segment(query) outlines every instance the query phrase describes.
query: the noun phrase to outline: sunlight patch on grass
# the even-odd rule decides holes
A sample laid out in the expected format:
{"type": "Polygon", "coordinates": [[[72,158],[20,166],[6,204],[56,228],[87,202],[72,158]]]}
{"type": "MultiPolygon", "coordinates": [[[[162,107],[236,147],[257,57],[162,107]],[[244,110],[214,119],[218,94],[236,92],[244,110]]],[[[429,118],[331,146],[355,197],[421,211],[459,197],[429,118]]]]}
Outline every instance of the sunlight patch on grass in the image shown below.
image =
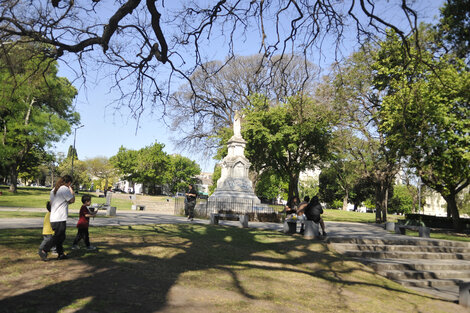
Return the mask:
{"type": "Polygon", "coordinates": [[[74,300],[71,304],[65,307],[58,311],[58,313],[65,313],[70,312],[71,309],[82,309],[88,304],[92,302],[93,298],[94,297],[89,296],[89,297],[82,298],[74,300]]]}

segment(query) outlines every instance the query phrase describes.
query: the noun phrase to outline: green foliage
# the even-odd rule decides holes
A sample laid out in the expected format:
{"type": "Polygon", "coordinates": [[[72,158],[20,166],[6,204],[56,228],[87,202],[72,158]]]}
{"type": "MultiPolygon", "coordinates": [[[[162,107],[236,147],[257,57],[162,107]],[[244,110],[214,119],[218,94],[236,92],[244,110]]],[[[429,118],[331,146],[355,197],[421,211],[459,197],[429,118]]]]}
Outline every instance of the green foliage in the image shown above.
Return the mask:
{"type": "Polygon", "coordinates": [[[65,134],[69,133],[71,126],[79,121],[79,114],[73,111],[72,103],[77,91],[65,78],[57,77],[57,62],[42,55],[34,44],[24,44],[9,42],[0,54],[0,85],[2,89],[0,95],[0,126],[2,130],[0,137],[0,142],[2,146],[0,150],[0,162],[3,175],[9,174],[13,189],[16,189],[16,182],[18,174],[38,165],[47,147],[58,140],[65,134]]]}
{"type": "Polygon", "coordinates": [[[169,156],[169,165],[165,179],[169,187],[171,193],[175,194],[179,191],[184,191],[187,187],[189,183],[194,183],[194,177],[201,172],[200,166],[196,162],[178,154],[169,156]]]}
{"type": "Polygon", "coordinates": [[[116,177],[116,171],[114,167],[108,158],[104,157],[94,157],[96,158],[87,159],[85,162],[88,172],[92,177],[99,177],[101,181],[99,185],[94,186],[99,186],[103,189],[105,189],[109,186],[113,184],[113,181],[116,177]],[[101,183],[105,184],[101,187],[101,183]]]}
{"type": "MultiPolygon", "coordinates": [[[[307,195],[311,197],[318,194],[319,192],[319,179],[315,177],[309,177],[306,179],[300,179],[299,184],[299,191],[300,199],[302,199],[307,195]]],[[[288,187],[287,184],[286,187],[288,187]]],[[[283,198],[286,199],[288,198],[283,198]]]]}
{"type": "Polygon", "coordinates": [[[414,202],[415,195],[417,191],[416,187],[403,185],[394,185],[393,196],[390,200],[388,207],[389,213],[412,213],[415,207],[414,202]]]}
{"type": "Polygon", "coordinates": [[[395,34],[390,33],[388,39],[382,43],[374,68],[376,72],[375,84],[377,89],[386,93],[379,111],[382,120],[381,129],[386,135],[386,145],[391,151],[395,151],[409,162],[409,167],[416,168],[418,174],[426,185],[436,190],[446,199],[449,211],[456,220],[456,228],[459,213],[455,203],[455,195],[470,183],[470,102],[470,74],[463,62],[455,59],[451,62],[448,56],[436,57],[426,50],[410,47],[410,54],[402,54],[402,43],[395,34]]]}
{"type": "Polygon", "coordinates": [[[458,57],[468,60],[470,51],[470,21],[469,17],[470,13],[470,0],[447,0],[442,8],[440,9],[441,13],[441,18],[437,27],[440,38],[443,39],[447,46],[447,49],[455,52],[458,57]]]}
{"type": "Polygon", "coordinates": [[[255,95],[252,99],[252,107],[244,111],[244,121],[242,129],[242,134],[247,143],[245,152],[247,157],[252,163],[252,169],[257,172],[270,170],[280,177],[289,180],[289,197],[298,196],[298,181],[300,172],[305,170],[314,168],[318,163],[328,158],[328,146],[331,136],[331,126],[332,120],[328,111],[320,104],[309,98],[298,96],[289,98],[286,103],[271,104],[262,95],[255,95]]]}
{"type": "Polygon", "coordinates": [[[264,171],[258,178],[256,183],[255,192],[258,197],[270,200],[276,199],[279,196],[284,199],[287,199],[288,182],[287,182],[280,177],[273,171],[264,171]]]}
{"type": "Polygon", "coordinates": [[[164,145],[156,142],[152,145],[138,150],[131,150],[121,147],[116,155],[110,158],[110,161],[117,170],[123,179],[136,183],[142,183],[149,187],[151,193],[155,193],[155,189],[157,185],[168,184],[171,193],[175,193],[186,188],[187,184],[196,182],[194,177],[202,172],[199,165],[194,161],[180,155],[169,155],[163,151],[164,145]]]}
{"type": "Polygon", "coordinates": [[[220,180],[221,175],[221,171],[222,171],[221,167],[218,165],[217,164],[214,168],[213,174],[212,177],[212,184],[213,185],[209,186],[209,194],[212,194],[215,190],[217,186],[217,182],[219,178],[220,180]]]}

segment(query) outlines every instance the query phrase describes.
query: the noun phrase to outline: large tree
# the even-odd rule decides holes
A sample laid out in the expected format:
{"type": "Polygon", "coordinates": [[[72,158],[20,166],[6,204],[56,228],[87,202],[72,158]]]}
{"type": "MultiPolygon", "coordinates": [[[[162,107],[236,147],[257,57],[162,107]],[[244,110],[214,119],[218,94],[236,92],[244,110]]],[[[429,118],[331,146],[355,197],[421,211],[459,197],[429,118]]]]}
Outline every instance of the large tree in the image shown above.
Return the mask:
{"type": "Polygon", "coordinates": [[[157,142],[153,144],[137,150],[129,150],[121,147],[115,156],[111,157],[110,161],[119,171],[123,178],[131,181],[135,183],[142,183],[149,189],[149,193],[154,194],[158,185],[161,185],[165,183],[168,176],[168,172],[170,165],[170,158],[167,153],[163,151],[164,145],[157,142]]]}
{"type": "Polygon", "coordinates": [[[342,1],[319,0],[315,1],[296,1],[292,0],[270,1],[246,1],[222,0],[209,2],[189,1],[126,0],[111,2],[102,0],[84,1],[56,0],[46,1],[19,0],[15,1],[2,1],[0,7],[0,46],[4,41],[21,39],[49,44],[55,49],[45,49],[49,56],[56,58],[75,56],[81,67],[76,76],[83,76],[91,59],[115,67],[115,71],[108,72],[122,92],[121,100],[139,115],[147,104],[154,105],[159,98],[164,103],[175,80],[181,78],[187,79],[196,68],[204,68],[205,61],[213,59],[215,46],[221,55],[231,57],[248,49],[260,52],[269,60],[277,53],[287,58],[298,53],[307,59],[313,56],[323,57],[327,54],[341,57],[342,42],[350,31],[354,31],[358,42],[384,32],[385,28],[392,28],[403,36],[411,29],[415,29],[418,21],[417,10],[412,9],[417,3],[411,0],[393,1],[394,14],[390,14],[390,5],[389,1],[364,0],[352,1],[345,5],[342,1]],[[132,89],[122,88],[130,82],[132,89]],[[332,43],[323,51],[327,43],[332,43]],[[392,21],[400,21],[400,25],[392,21]]]}
{"type": "Polygon", "coordinates": [[[330,114],[328,107],[316,102],[312,99],[301,95],[289,98],[285,103],[271,104],[264,96],[256,95],[252,101],[252,107],[244,111],[245,115],[241,133],[247,142],[246,149],[246,156],[252,163],[252,169],[258,173],[268,170],[276,172],[278,176],[289,181],[288,197],[299,196],[298,186],[300,172],[308,169],[312,169],[327,158],[332,126],[334,119],[330,114]]]}
{"type": "Polygon", "coordinates": [[[375,87],[386,92],[380,107],[381,129],[386,135],[386,145],[390,151],[395,151],[409,162],[409,167],[414,168],[425,184],[440,193],[447,203],[448,215],[452,216],[455,229],[459,227],[459,212],[456,202],[456,195],[470,184],[470,138],[469,134],[470,124],[470,73],[463,60],[443,56],[436,58],[434,54],[421,46],[413,47],[410,53],[419,50],[423,62],[417,62],[402,52],[400,38],[392,33],[382,45],[374,65],[376,73],[375,87]]]}
{"type": "Polygon", "coordinates": [[[174,154],[169,156],[169,166],[167,172],[165,181],[168,185],[170,193],[176,194],[178,191],[182,191],[186,189],[188,184],[193,183],[196,175],[200,174],[201,170],[199,165],[194,161],[186,157],[182,156],[178,154],[174,154]]]}
{"type": "Polygon", "coordinates": [[[301,93],[307,94],[312,91],[314,82],[317,77],[318,69],[300,56],[296,56],[289,60],[283,60],[278,56],[269,61],[261,54],[246,57],[238,56],[226,61],[214,61],[205,63],[203,68],[197,70],[191,77],[191,84],[183,84],[178,91],[171,96],[168,108],[168,116],[171,121],[172,129],[177,135],[177,145],[181,148],[189,148],[210,154],[219,149],[224,140],[224,128],[231,128],[235,111],[239,111],[250,105],[252,95],[262,92],[271,102],[284,101],[289,97],[301,93]]]}
{"type": "Polygon", "coordinates": [[[380,94],[374,89],[373,80],[374,74],[372,66],[376,49],[373,45],[367,44],[344,61],[340,66],[336,66],[330,79],[326,80],[322,85],[325,101],[330,102],[340,114],[341,118],[335,133],[337,138],[332,146],[334,147],[334,153],[340,160],[345,158],[340,155],[348,156],[356,164],[354,172],[358,174],[358,179],[372,182],[375,188],[376,222],[385,222],[387,218],[387,205],[389,196],[388,192],[393,184],[394,178],[399,168],[395,153],[387,148],[385,144],[385,134],[378,129],[381,122],[378,112],[378,105],[380,101],[380,94]]]}
{"type": "Polygon", "coordinates": [[[7,169],[10,177],[10,191],[16,192],[18,173],[38,164],[45,153],[46,148],[70,131],[70,126],[79,121],[79,115],[73,111],[72,102],[77,92],[67,79],[57,76],[57,63],[49,58],[42,54],[42,47],[34,44],[21,44],[17,42],[9,42],[0,52],[0,126],[2,130],[0,136],[0,156],[3,170],[7,169]]]}
{"type": "Polygon", "coordinates": [[[116,170],[108,158],[103,156],[101,157],[97,157],[85,160],[85,164],[87,165],[88,171],[92,176],[105,180],[104,188],[106,189],[108,188],[108,184],[116,175],[116,170]]]}

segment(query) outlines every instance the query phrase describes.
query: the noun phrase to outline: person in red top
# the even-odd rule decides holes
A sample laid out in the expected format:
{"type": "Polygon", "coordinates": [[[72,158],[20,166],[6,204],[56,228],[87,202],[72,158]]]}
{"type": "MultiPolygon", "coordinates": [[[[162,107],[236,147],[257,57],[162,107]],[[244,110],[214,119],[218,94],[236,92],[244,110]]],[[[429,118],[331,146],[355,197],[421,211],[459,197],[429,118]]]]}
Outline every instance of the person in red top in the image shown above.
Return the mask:
{"type": "Polygon", "coordinates": [[[81,239],[83,239],[85,243],[88,250],[96,250],[96,247],[90,245],[89,236],[89,218],[95,216],[97,212],[91,212],[88,208],[91,204],[91,197],[88,195],[82,195],[82,204],[79,214],[79,219],[77,223],[78,232],[73,242],[72,249],[80,249],[78,244],[81,239]]]}

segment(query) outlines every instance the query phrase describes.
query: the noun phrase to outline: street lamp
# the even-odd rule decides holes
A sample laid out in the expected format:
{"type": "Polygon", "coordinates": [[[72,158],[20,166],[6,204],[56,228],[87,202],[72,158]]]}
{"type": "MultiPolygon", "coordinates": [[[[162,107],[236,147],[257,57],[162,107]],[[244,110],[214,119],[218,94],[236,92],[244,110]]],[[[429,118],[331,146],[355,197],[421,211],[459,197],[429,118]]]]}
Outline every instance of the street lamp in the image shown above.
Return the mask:
{"type": "Polygon", "coordinates": [[[76,139],[76,133],[77,129],[84,127],[84,125],[80,125],[80,126],[74,128],[74,139],[72,155],[71,173],[72,179],[73,177],[74,162],[74,158],[76,153],[75,147],[76,139]]]}

